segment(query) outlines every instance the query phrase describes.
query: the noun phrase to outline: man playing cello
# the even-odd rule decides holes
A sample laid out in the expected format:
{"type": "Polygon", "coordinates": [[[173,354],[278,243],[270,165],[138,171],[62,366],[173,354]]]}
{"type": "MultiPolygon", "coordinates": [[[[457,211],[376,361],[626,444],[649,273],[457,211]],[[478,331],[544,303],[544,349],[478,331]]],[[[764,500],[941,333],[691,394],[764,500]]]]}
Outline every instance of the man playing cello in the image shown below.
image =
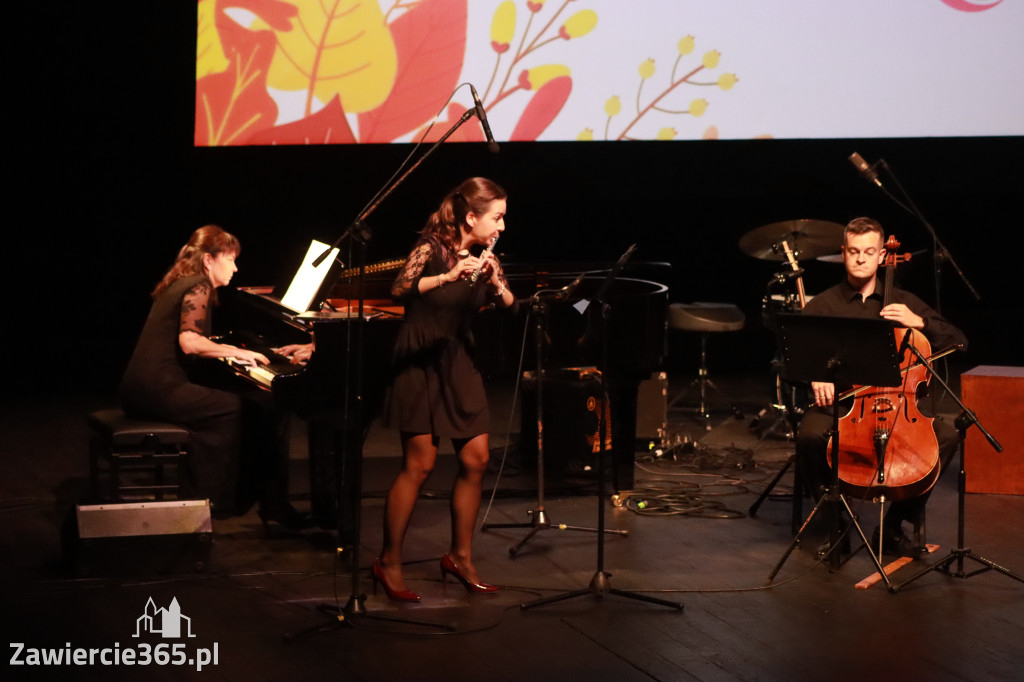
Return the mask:
{"type": "MultiPolygon", "coordinates": [[[[953,346],[967,347],[964,334],[916,296],[895,287],[888,292],[889,305],[884,305],[883,288],[877,273],[887,257],[884,229],[877,220],[862,217],[854,219],[845,228],[842,255],[846,275],[843,281],[814,297],[803,310],[804,314],[862,318],[883,317],[898,326],[923,333],[936,351],[953,346]]],[[[832,426],[832,404],[838,391],[832,383],[811,382],[815,407],[808,410],[800,423],[796,446],[797,457],[808,488],[817,492],[831,481],[826,451],[832,426]]],[[[881,529],[876,529],[872,545],[877,545],[880,531],[884,552],[903,556],[915,556],[924,549],[915,546],[903,531],[903,521],[915,522],[923,511],[931,489],[916,497],[894,501],[885,515],[881,529]]],[[[939,465],[943,472],[957,450],[958,435],[953,427],[939,419],[932,422],[938,444],[939,465]]]]}

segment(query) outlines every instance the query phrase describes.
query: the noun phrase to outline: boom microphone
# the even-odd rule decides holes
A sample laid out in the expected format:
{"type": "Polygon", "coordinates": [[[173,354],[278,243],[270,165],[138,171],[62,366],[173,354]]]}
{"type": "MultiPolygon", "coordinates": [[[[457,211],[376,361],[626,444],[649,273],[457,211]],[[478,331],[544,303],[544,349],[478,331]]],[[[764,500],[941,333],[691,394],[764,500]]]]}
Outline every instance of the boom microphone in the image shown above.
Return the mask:
{"type": "Polygon", "coordinates": [[[877,185],[878,187],[882,187],[882,184],[878,178],[878,175],[874,165],[868,164],[859,153],[855,152],[848,157],[850,162],[858,171],[861,176],[877,185]]]}
{"type": "Polygon", "coordinates": [[[474,86],[470,84],[471,91],[475,106],[476,115],[479,120],[488,143],[488,148],[490,152],[495,153],[499,152],[499,146],[495,140],[491,131],[486,114],[486,112],[474,86]]]}

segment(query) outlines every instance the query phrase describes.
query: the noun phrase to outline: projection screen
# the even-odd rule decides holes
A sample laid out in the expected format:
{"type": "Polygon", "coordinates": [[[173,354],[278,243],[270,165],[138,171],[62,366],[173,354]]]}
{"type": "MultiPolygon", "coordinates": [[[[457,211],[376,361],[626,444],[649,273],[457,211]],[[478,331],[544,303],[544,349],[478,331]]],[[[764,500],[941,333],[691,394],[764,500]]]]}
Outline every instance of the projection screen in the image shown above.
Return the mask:
{"type": "MultiPolygon", "coordinates": [[[[1017,0],[328,0],[199,0],[197,18],[195,145],[200,146],[411,142],[424,138],[437,139],[473,105],[470,83],[478,93],[498,141],[587,141],[809,138],[1000,136],[1024,134],[1024,2],[1017,0]]],[[[470,119],[450,137],[455,141],[483,141],[480,123],[470,119]]]]}

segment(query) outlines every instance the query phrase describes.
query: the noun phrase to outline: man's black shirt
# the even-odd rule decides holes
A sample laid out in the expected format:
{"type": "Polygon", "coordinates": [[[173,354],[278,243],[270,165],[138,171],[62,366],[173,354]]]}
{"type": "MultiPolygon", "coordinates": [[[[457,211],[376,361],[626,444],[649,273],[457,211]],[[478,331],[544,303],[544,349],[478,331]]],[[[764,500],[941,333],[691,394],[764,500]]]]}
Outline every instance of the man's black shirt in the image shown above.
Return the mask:
{"type": "MultiPolygon", "coordinates": [[[[875,291],[862,300],[861,293],[845,280],[813,297],[804,308],[804,314],[858,318],[878,318],[883,305],[883,299],[877,283],[875,291]]],[[[924,319],[925,324],[923,332],[930,343],[934,352],[953,346],[960,346],[965,349],[967,344],[966,336],[956,327],[946,320],[937,312],[912,293],[894,287],[891,293],[892,302],[905,304],[910,310],[924,319]]]]}

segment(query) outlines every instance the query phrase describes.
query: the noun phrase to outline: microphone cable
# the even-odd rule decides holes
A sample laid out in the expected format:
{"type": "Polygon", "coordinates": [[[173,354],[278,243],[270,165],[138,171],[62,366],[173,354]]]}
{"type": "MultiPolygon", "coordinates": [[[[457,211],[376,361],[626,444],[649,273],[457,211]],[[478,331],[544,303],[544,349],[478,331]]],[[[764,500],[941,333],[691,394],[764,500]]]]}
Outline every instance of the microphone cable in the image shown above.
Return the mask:
{"type": "Polygon", "coordinates": [[[527,313],[523,330],[523,335],[514,383],[512,399],[508,414],[508,420],[506,426],[506,439],[492,491],[479,525],[477,530],[482,530],[492,509],[506,464],[510,446],[512,425],[519,398],[519,391],[523,369],[526,346],[530,331],[530,321],[533,314],[532,305],[527,313]]]}

